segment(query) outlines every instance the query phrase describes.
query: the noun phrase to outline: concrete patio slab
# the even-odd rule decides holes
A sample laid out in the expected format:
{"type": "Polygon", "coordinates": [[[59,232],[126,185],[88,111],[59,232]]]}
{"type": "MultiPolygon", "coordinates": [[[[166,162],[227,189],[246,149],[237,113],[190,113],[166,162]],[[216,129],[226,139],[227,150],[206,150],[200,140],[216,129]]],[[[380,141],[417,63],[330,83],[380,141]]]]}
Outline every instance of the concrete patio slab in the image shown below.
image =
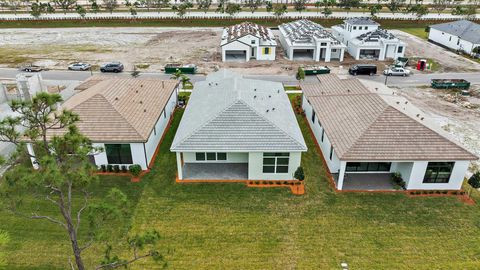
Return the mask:
{"type": "MultiPolygon", "coordinates": [[[[391,173],[346,173],[343,184],[343,190],[395,190],[393,184],[391,180],[391,173]]],[[[338,174],[332,174],[332,175],[337,186],[338,183],[338,174]]]]}
{"type": "Polygon", "coordinates": [[[186,180],[248,180],[248,163],[185,163],[183,167],[183,179],[186,180]]]}

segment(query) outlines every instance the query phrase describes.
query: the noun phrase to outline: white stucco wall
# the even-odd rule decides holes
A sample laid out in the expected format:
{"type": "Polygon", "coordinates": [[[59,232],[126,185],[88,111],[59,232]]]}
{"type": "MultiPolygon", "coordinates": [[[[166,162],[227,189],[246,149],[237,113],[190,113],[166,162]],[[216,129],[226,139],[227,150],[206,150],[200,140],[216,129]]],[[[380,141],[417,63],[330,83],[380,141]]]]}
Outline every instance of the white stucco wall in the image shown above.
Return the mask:
{"type": "Polygon", "coordinates": [[[177,90],[176,88],[170,97],[155,126],[155,128],[151,133],[149,138],[145,145],[147,156],[148,163],[150,163],[157,148],[164,133],[170,119],[175,109],[177,102],[177,90]]]}
{"type": "Polygon", "coordinates": [[[323,156],[327,164],[330,173],[338,173],[340,169],[340,161],[337,156],[334,149],[331,161],[329,158],[331,145],[331,144],[326,133],[324,135],[324,139],[322,143],[321,139],[323,127],[320,126],[318,116],[317,114],[315,118],[315,123],[312,122],[312,111],[313,113],[312,107],[308,102],[304,95],[303,99],[302,106],[309,124],[314,134],[316,140],[320,147],[323,156]]]}
{"type": "Polygon", "coordinates": [[[432,41],[440,44],[453,50],[457,50],[461,49],[467,52],[467,53],[471,53],[474,47],[474,46],[475,45],[470,42],[463,40],[460,39],[460,43],[458,45],[457,43],[459,39],[459,37],[454,35],[431,28],[429,34],[428,39],[432,41]]]}
{"type": "Polygon", "coordinates": [[[249,152],[248,172],[248,176],[249,180],[292,180],[294,173],[301,163],[301,152],[290,152],[289,168],[288,173],[263,173],[263,152],[249,152]]]}
{"type": "Polygon", "coordinates": [[[451,175],[448,183],[423,183],[423,181],[428,163],[428,161],[415,161],[413,165],[412,172],[407,185],[407,189],[416,189],[439,190],[456,190],[460,189],[469,165],[471,163],[468,161],[456,161],[451,175]]]}
{"type": "Polygon", "coordinates": [[[247,56],[245,60],[248,61],[252,58],[254,58],[257,60],[275,60],[275,46],[261,46],[259,38],[251,35],[247,35],[236,40],[222,46],[222,61],[226,61],[226,55],[227,51],[236,51],[240,50],[242,51],[246,51],[247,56]],[[269,53],[267,54],[264,53],[264,48],[269,48],[269,53]],[[251,54],[253,50],[253,55],[251,54]],[[251,42],[254,41],[254,44],[251,42]]]}
{"type": "MultiPolygon", "coordinates": [[[[110,164],[113,165],[124,165],[128,166],[134,164],[139,164],[142,168],[144,170],[148,169],[148,165],[146,162],[145,157],[144,144],[142,143],[129,143],[131,148],[132,158],[132,164],[110,164]]],[[[104,165],[108,165],[108,160],[105,151],[104,151],[95,155],[94,154],[95,163],[97,166],[104,165]]],[[[92,143],[94,147],[101,147],[105,150],[105,144],[120,144],[117,142],[114,142],[110,143],[92,143]]]]}

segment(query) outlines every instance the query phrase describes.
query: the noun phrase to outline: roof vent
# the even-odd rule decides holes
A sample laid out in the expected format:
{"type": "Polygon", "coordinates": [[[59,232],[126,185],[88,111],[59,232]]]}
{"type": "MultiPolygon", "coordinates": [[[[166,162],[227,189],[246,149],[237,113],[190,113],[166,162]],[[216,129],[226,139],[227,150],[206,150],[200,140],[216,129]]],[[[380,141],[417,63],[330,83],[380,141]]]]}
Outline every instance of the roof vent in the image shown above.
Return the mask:
{"type": "Polygon", "coordinates": [[[218,83],[215,83],[216,86],[218,86],[218,83]]]}
{"type": "Polygon", "coordinates": [[[405,101],[405,104],[408,104],[408,101],[405,101]]]}
{"type": "Polygon", "coordinates": [[[424,117],[423,117],[421,118],[420,119],[420,120],[424,120],[424,117]]]}
{"type": "Polygon", "coordinates": [[[135,93],[138,93],[138,90],[136,90],[135,93]]]}
{"type": "Polygon", "coordinates": [[[256,99],[256,97],[258,96],[254,95],[254,99],[256,99]]]}
{"type": "Polygon", "coordinates": [[[143,84],[141,84],[140,87],[143,88],[143,84]]]}
{"type": "Polygon", "coordinates": [[[145,114],[147,111],[145,108],[144,110],[145,114]]]}
{"type": "Polygon", "coordinates": [[[350,89],[347,89],[347,92],[350,93],[350,89]]]}
{"type": "Polygon", "coordinates": [[[143,101],[139,101],[140,104],[143,104],[143,101]]]}
{"type": "Polygon", "coordinates": [[[272,111],[276,110],[274,109],[276,108],[272,108],[272,111]]]}
{"type": "Polygon", "coordinates": [[[396,103],[397,105],[401,103],[399,102],[398,100],[396,103]]]}
{"type": "Polygon", "coordinates": [[[280,90],[277,90],[277,93],[280,93],[280,90]]]}
{"type": "Polygon", "coordinates": [[[375,90],[378,91],[378,89],[379,88],[375,87],[375,90]]]}
{"type": "Polygon", "coordinates": [[[117,97],[115,97],[115,100],[118,101],[120,99],[117,97]]]}
{"type": "Polygon", "coordinates": [[[255,89],[254,87],[254,91],[257,91],[256,87],[255,89]]]}
{"type": "Polygon", "coordinates": [[[420,115],[421,114],[417,114],[416,117],[419,117],[420,115]]]}
{"type": "Polygon", "coordinates": [[[270,111],[267,109],[266,112],[267,113],[270,111]]]}
{"type": "Polygon", "coordinates": [[[211,83],[208,83],[209,86],[211,86],[211,83]]]}
{"type": "Polygon", "coordinates": [[[271,98],[271,95],[267,96],[270,98],[271,98]]]}

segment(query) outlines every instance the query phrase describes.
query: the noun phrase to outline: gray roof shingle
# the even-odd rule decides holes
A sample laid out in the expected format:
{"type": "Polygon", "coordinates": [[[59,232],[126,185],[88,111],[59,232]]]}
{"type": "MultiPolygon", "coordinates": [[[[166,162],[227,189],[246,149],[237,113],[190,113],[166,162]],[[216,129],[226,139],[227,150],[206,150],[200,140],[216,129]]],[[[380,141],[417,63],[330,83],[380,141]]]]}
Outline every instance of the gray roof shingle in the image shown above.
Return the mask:
{"type": "Polygon", "coordinates": [[[339,79],[335,74],[317,76],[320,82],[311,84],[303,83],[302,88],[304,94],[316,112],[319,120],[334,148],[339,159],[356,161],[361,160],[477,160],[476,156],[454,142],[395,108],[391,106],[376,93],[372,92],[356,79],[339,79]]]}
{"type": "Polygon", "coordinates": [[[477,44],[480,43],[480,25],[476,23],[466,20],[460,20],[458,21],[436,24],[429,27],[453,35],[457,36],[464,40],[477,44]]]}
{"type": "Polygon", "coordinates": [[[306,145],[287,96],[281,83],[270,82],[258,80],[245,79],[228,71],[223,70],[208,76],[206,81],[198,82],[195,86],[171,147],[171,151],[228,151],[232,152],[251,151],[306,151],[306,145]]]}

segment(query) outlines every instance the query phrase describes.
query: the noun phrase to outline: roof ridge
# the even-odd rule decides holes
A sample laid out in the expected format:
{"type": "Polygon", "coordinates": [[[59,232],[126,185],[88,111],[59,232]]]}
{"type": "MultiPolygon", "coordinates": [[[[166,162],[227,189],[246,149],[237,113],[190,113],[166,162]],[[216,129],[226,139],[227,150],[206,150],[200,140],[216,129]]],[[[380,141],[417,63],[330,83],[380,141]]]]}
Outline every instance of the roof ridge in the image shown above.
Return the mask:
{"type": "Polygon", "coordinates": [[[216,118],[222,113],[224,112],[233,106],[238,100],[239,99],[235,99],[231,104],[227,105],[224,109],[219,111],[219,112],[214,114],[212,117],[207,120],[202,124],[197,127],[197,128],[193,130],[188,134],[180,141],[175,145],[172,145],[171,148],[172,148],[176,147],[184,142],[189,138],[195,133],[199,130],[204,127],[216,118]]]}
{"type": "Polygon", "coordinates": [[[112,103],[108,101],[108,100],[103,94],[99,93],[96,94],[84,101],[85,102],[98,95],[99,96],[106,101],[115,112],[127,123],[129,127],[131,127],[140,138],[144,139],[148,139],[149,138],[144,138],[132,124],[118,111],[112,103]]]}
{"type": "Polygon", "coordinates": [[[303,147],[303,144],[299,142],[285,131],[267,118],[259,114],[257,110],[256,109],[252,107],[244,101],[242,100],[238,100],[240,101],[244,104],[249,108],[254,111],[257,115],[266,121],[271,124],[276,128],[279,130],[301,147],[303,147]]]}
{"type": "MultiPolygon", "coordinates": [[[[342,156],[346,154],[351,150],[353,146],[355,146],[358,141],[365,135],[366,131],[367,131],[372,127],[374,123],[376,123],[381,115],[390,107],[392,106],[388,105],[377,115],[377,116],[363,131],[357,138],[353,141],[352,142],[348,148],[343,154],[342,156]]],[[[373,94],[375,93],[370,93],[373,94]]],[[[333,146],[333,141],[332,144],[333,146]]],[[[335,146],[334,148],[336,148],[335,146]]]]}

